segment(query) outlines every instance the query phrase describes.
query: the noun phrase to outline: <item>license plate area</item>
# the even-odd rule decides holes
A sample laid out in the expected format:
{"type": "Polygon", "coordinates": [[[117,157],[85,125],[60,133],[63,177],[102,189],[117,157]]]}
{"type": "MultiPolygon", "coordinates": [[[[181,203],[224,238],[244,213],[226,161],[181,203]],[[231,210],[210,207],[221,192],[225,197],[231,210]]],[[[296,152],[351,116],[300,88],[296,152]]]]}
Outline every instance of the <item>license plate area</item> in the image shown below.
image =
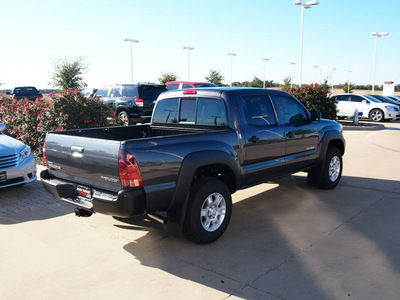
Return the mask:
{"type": "Polygon", "coordinates": [[[1,173],[0,171],[0,182],[4,182],[7,181],[7,175],[6,171],[2,171],[1,173]]]}
{"type": "Polygon", "coordinates": [[[77,197],[81,199],[86,201],[90,201],[91,203],[92,196],[92,192],[91,188],[85,186],[79,185],[78,184],[76,188],[77,192],[77,197]]]}

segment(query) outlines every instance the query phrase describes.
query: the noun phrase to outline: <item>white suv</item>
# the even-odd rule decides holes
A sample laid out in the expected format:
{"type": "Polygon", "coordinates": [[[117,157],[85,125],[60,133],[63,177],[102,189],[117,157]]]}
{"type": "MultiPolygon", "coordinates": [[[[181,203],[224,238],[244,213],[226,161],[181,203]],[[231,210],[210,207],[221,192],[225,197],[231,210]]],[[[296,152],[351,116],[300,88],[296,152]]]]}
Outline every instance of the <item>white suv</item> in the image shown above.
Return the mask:
{"type": "Polygon", "coordinates": [[[337,94],[330,97],[335,97],[336,101],[337,113],[338,118],[351,117],[354,115],[355,110],[363,114],[359,117],[369,118],[375,122],[380,122],[386,119],[391,120],[395,120],[400,119],[400,111],[398,106],[391,104],[383,102],[369,95],[359,94],[337,94]]]}

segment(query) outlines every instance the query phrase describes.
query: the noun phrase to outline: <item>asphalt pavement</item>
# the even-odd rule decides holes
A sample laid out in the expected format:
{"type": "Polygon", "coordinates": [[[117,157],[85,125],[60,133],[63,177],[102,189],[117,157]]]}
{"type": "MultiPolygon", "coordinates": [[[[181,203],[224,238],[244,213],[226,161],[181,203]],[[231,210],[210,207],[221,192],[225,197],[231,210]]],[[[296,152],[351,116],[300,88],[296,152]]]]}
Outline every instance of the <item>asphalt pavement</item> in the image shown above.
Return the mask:
{"type": "Polygon", "coordinates": [[[400,299],[400,121],[384,123],[384,129],[377,130],[373,127],[355,131],[350,125],[344,132],[347,142],[342,180],[336,189],[326,191],[307,186],[304,172],[235,193],[231,223],[221,239],[209,245],[195,245],[183,237],[169,235],[162,231],[161,225],[152,219],[141,217],[124,220],[97,214],[89,218],[76,218],[72,212],[73,208],[60,202],[45,192],[39,181],[19,187],[0,189],[0,299],[226,299],[400,299]]]}

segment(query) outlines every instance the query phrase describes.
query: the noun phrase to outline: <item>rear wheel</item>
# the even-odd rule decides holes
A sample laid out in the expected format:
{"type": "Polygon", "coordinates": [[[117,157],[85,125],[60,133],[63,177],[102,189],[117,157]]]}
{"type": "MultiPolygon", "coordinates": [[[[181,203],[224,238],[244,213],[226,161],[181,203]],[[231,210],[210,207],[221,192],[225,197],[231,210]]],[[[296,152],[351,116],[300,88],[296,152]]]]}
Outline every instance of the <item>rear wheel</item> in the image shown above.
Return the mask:
{"type": "Polygon", "coordinates": [[[126,111],[121,111],[120,113],[119,111],[118,118],[122,119],[123,123],[124,121],[124,126],[126,126],[130,125],[129,119],[128,115],[126,111]]]}
{"type": "Polygon", "coordinates": [[[375,122],[380,122],[384,121],[384,114],[382,110],[378,109],[373,109],[370,113],[370,119],[375,122]]]}
{"type": "Polygon", "coordinates": [[[191,190],[189,201],[183,232],[187,238],[197,243],[205,244],[213,242],[220,238],[225,231],[229,223],[232,210],[232,201],[230,192],[227,186],[220,180],[208,177],[197,179],[191,190]]]}

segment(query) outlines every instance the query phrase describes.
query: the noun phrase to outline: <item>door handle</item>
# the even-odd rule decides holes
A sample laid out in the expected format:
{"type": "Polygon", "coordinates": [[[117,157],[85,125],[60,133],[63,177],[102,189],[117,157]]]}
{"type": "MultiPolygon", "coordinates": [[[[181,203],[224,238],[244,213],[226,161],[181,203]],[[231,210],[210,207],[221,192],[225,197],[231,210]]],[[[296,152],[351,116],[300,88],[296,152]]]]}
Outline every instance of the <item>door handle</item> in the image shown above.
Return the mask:
{"type": "Polygon", "coordinates": [[[74,152],[83,153],[84,151],[84,147],[80,146],[71,146],[71,151],[74,152]]]}
{"type": "Polygon", "coordinates": [[[256,143],[260,140],[259,139],[257,136],[252,136],[248,141],[255,144],[256,143]]]}
{"type": "Polygon", "coordinates": [[[286,137],[291,138],[295,137],[294,136],[293,132],[291,131],[289,131],[286,135],[286,137]]]}

